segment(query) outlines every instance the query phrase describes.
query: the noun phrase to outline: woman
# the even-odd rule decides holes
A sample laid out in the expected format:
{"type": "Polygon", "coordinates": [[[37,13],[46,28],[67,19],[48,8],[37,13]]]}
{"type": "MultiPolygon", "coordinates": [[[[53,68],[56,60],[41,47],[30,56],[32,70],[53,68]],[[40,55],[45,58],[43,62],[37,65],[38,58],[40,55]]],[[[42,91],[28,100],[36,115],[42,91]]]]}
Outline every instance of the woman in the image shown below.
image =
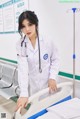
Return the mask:
{"type": "Polygon", "coordinates": [[[31,94],[32,95],[40,90],[45,89],[43,88],[49,87],[49,91],[55,91],[57,88],[56,81],[56,77],[58,73],[59,65],[59,58],[57,49],[54,45],[52,41],[48,38],[41,37],[39,34],[38,27],[38,19],[35,13],[31,11],[24,11],[19,17],[19,25],[18,29],[21,36],[21,40],[17,43],[18,63],[18,78],[19,86],[21,91],[20,96],[17,102],[17,106],[16,109],[17,111],[20,107],[22,108],[27,106],[28,102],[28,98],[31,94]]]}

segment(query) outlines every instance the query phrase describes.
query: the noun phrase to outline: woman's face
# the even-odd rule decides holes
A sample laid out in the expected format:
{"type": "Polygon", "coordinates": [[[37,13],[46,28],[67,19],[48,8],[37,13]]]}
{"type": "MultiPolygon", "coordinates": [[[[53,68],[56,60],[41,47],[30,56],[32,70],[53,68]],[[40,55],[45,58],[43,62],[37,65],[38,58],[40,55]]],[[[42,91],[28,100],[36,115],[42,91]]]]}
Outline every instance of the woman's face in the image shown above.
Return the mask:
{"type": "Polygon", "coordinates": [[[30,39],[36,36],[36,28],[35,24],[31,24],[26,18],[24,21],[23,19],[22,26],[23,24],[22,32],[27,36],[29,37],[27,38],[31,38],[30,39]]]}

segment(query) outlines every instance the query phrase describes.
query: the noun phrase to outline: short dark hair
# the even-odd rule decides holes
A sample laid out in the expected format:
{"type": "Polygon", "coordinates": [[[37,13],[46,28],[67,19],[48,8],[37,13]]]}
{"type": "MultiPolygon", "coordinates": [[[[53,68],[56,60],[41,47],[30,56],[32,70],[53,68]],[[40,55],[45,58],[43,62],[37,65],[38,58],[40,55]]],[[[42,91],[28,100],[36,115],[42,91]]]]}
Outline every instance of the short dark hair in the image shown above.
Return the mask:
{"type": "Polygon", "coordinates": [[[30,23],[35,24],[36,27],[38,27],[38,17],[37,16],[33,11],[27,10],[28,11],[24,11],[24,12],[20,14],[18,21],[18,31],[20,34],[22,27],[23,29],[22,21],[23,23],[23,20],[27,19],[30,23]]]}

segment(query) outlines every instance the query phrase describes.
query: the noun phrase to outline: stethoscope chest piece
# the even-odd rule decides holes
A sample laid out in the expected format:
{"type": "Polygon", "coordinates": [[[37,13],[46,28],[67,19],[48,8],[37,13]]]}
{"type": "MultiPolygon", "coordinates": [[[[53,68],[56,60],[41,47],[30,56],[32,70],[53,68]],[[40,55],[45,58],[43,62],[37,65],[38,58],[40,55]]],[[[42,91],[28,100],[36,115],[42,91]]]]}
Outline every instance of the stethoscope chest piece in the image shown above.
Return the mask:
{"type": "Polygon", "coordinates": [[[42,69],[40,67],[39,72],[42,73],[42,69]]]}

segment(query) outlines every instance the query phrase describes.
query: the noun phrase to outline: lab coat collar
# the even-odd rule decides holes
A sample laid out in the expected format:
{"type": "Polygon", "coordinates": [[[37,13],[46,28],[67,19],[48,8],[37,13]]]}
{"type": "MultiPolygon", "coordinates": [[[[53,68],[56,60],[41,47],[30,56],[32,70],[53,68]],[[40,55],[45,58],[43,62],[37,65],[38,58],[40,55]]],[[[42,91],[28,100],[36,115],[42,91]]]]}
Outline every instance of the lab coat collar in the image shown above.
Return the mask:
{"type": "MultiPolygon", "coordinates": [[[[38,51],[38,37],[36,40],[35,49],[33,48],[31,43],[29,39],[30,38],[25,38],[25,41],[23,41],[27,43],[27,48],[31,51],[35,53],[38,51]]],[[[42,35],[41,37],[39,34],[39,40],[40,42],[43,41],[42,35]]]]}
{"type": "MultiPolygon", "coordinates": [[[[27,43],[30,42],[29,38],[27,36],[24,41],[25,42],[27,43]]],[[[40,34],[39,37],[39,41],[43,41],[43,38],[40,34]]],[[[37,40],[38,40],[38,39],[37,38],[37,40]]]]}

